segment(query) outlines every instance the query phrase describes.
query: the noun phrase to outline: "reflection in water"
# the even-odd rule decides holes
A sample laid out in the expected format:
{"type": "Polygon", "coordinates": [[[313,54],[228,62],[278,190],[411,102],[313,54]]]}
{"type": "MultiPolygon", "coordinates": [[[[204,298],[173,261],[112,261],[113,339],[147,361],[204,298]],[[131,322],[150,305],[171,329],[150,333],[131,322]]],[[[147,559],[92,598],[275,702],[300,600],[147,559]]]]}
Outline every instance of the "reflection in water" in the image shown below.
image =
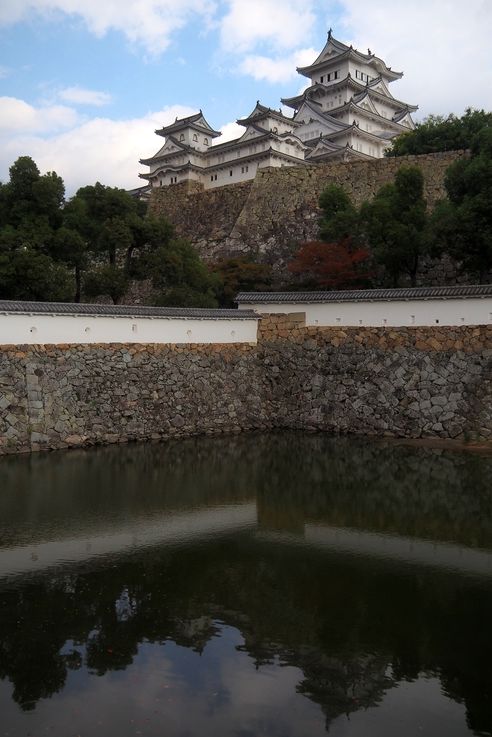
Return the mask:
{"type": "Polygon", "coordinates": [[[4,459],[0,461],[0,709],[4,731],[13,734],[156,735],[323,735],[438,735],[492,734],[492,517],[491,458],[320,436],[276,434],[224,439],[205,439],[4,459]]]}

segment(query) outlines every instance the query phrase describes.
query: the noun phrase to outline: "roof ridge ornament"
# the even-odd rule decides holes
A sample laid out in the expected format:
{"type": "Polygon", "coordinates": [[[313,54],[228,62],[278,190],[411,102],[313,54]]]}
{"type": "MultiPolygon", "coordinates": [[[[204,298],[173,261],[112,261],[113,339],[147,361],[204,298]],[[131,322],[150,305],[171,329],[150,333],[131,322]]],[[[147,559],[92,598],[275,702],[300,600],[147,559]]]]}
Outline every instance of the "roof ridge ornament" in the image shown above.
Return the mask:
{"type": "Polygon", "coordinates": [[[328,32],[328,40],[331,40],[332,36],[332,29],[331,26],[328,32]]]}

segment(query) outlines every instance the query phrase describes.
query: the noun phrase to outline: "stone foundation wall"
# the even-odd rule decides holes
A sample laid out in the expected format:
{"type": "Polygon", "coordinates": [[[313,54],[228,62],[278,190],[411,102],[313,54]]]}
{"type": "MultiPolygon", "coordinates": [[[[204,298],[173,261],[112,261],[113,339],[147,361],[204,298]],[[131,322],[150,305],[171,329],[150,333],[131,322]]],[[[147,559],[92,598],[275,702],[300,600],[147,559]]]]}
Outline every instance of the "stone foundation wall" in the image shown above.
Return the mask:
{"type": "Polygon", "coordinates": [[[492,436],[492,326],[444,328],[336,328],[304,327],[303,315],[270,315],[261,321],[258,345],[93,345],[0,347],[0,453],[182,436],[273,429],[300,429],[412,438],[429,437],[490,440],[492,436]]]}
{"type": "Polygon", "coordinates": [[[275,418],[276,427],[322,430],[329,432],[412,438],[429,437],[471,439],[488,439],[492,437],[492,326],[444,328],[364,328],[304,327],[299,322],[300,316],[270,315],[261,322],[261,360],[264,366],[265,394],[269,416],[275,418]]]}
{"type": "MultiPolygon", "coordinates": [[[[277,274],[284,274],[285,264],[303,241],[317,238],[319,214],[318,202],[320,194],[328,184],[333,183],[344,187],[356,205],[373,197],[380,187],[392,181],[401,165],[415,165],[421,168],[425,182],[425,196],[430,207],[445,196],[444,175],[449,165],[466,153],[462,152],[446,152],[417,156],[412,156],[310,166],[260,169],[253,181],[204,191],[191,190],[182,184],[153,190],[150,206],[151,211],[166,216],[175,226],[178,234],[190,240],[206,260],[213,261],[220,257],[247,254],[259,261],[272,264],[277,274]]],[[[429,264],[427,283],[451,283],[457,279],[452,263],[442,264],[429,264]]]]}
{"type": "Polygon", "coordinates": [[[260,369],[254,347],[247,344],[231,345],[111,345],[26,346],[24,350],[0,348],[0,453],[74,446],[97,443],[103,444],[198,434],[228,433],[262,427],[262,414],[260,369]]]}

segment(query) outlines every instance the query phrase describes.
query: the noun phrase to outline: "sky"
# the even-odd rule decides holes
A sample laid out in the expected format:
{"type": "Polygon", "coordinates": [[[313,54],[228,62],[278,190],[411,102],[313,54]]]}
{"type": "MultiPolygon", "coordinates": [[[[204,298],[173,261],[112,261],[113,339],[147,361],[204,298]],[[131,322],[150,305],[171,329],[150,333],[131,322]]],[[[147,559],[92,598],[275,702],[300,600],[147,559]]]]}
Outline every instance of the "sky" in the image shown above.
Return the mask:
{"type": "Polygon", "coordinates": [[[369,48],[395,70],[404,72],[404,78],[392,84],[391,91],[399,99],[419,106],[416,121],[430,114],[462,114],[467,106],[492,110],[492,0],[328,0],[0,0],[0,181],[8,181],[9,168],[19,155],[30,155],[43,173],[55,170],[64,180],[69,197],[80,187],[97,182],[129,189],[146,183],[137,174],[149,170],[138,161],[155,153],[163,142],[153,132],[177,118],[202,110],[211,127],[223,132],[220,143],[241,133],[235,121],[253,111],[256,101],[277,109],[281,98],[298,94],[307,80],[296,73],[296,67],[311,63],[324,46],[329,27],[336,38],[365,52],[369,48]]]}

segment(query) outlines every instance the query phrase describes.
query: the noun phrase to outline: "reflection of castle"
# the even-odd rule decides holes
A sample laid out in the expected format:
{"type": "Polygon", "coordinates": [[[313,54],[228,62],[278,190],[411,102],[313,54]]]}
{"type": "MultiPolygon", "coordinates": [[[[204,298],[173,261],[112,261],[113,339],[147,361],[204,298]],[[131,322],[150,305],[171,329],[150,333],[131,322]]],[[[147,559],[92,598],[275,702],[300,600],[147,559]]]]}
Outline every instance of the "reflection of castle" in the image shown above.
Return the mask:
{"type": "Polygon", "coordinates": [[[327,42],[317,59],[309,66],[298,68],[300,74],[310,79],[310,84],[302,94],[281,101],[294,110],[293,118],[257,103],[249,117],[236,121],[246,129],[239,139],[211,146],[214,139],[221,135],[210,126],[201,112],[156,131],[158,135],[165,138],[165,143],[155,155],[139,162],[150,167],[149,173],[139,175],[154,187],[165,186],[192,180],[207,189],[252,179],[259,168],[293,166],[332,161],[378,158],[382,157],[392,138],[415,127],[410,114],[418,108],[395,99],[389,90],[389,84],[403,76],[369,51],[366,55],[334,39],[330,29],[327,42]]]}

